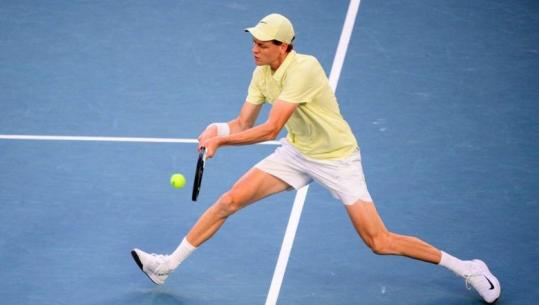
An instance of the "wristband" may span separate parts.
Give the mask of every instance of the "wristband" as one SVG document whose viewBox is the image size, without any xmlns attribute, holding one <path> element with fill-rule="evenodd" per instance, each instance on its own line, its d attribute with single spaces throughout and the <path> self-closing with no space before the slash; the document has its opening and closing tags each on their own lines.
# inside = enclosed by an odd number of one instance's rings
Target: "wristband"
<svg viewBox="0 0 539 305">
<path fill-rule="evenodd" d="M 218 136 L 228 136 L 230 133 L 230 129 L 228 123 L 213 123 L 209 125 L 209 127 L 214 126 L 218 127 L 217 128 L 217 132 Z"/>
</svg>

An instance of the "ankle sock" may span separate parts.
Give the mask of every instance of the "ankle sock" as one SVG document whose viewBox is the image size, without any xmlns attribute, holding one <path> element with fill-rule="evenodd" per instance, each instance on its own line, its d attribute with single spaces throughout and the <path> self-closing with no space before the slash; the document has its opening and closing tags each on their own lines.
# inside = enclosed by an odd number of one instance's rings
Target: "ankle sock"
<svg viewBox="0 0 539 305">
<path fill-rule="evenodd" d="M 439 265 L 443 266 L 452 271 L 456 274 L 462 277 L 463 277 L 467 274 L 469 269 L 469 265 L 467 261 L 464 261 L 457 258 L 443 251 L 441 251 L 442 255 Z"/>
<path fill-rule="evenodd" d="M 194 252 L 197 248 L 190 244 L 185 237 L 184 237 L 182 241 L 175 251 L 169 256 L 170 260 L 169 261 L 169 267 L 173 270 L 177 268 L 182 262 Z"/>
</svg>

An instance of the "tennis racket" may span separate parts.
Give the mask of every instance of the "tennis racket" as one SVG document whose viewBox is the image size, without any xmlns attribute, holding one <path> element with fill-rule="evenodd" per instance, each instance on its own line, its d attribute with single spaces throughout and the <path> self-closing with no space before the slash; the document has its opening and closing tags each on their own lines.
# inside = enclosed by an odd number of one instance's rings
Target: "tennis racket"
<svg viewBox="0 0 539 305">
<path fill-rule="evenodd" d="M 196 167 L 195 176 L 193 184 L 192 197 L 192 201 L 196 201 L 198 197 L 200 191 L 203 174 L 205 164 L 206 160 L 206 151 L 205 147 L 202 147 L 199 153 L 199 154 Z"/>
</svg>

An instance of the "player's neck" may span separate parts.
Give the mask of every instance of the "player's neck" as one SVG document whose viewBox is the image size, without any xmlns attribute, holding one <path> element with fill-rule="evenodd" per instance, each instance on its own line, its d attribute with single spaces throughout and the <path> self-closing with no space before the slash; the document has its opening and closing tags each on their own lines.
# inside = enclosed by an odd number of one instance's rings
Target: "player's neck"
<svg viewBox="0 0 539 305">
<path fill-rule="evenodd" d="M 270 63 L 270 65 L 272 72 L 275 72 L 281 65 L 284 61 L 285 61 L 286 57 L 289 53 L 282 53 L 284 54 L 280 54 L 280 55 L 274 62 Z"/>
</svg>

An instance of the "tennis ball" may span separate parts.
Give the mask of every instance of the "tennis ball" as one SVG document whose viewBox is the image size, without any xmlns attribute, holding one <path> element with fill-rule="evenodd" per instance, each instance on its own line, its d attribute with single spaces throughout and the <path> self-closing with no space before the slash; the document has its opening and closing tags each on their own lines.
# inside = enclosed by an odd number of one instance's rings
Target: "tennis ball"
<svg viewBox="0 0 539 305">
<path fill-rule="evenodd" d="M 170 184 L 175 188 L 179 189 L 184 187 L 186 183 L 186 179 L 185 178 L 182 174 L 178 173 L 176 173 L 172 175 L 170 179 Z"/>
</svg>

